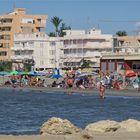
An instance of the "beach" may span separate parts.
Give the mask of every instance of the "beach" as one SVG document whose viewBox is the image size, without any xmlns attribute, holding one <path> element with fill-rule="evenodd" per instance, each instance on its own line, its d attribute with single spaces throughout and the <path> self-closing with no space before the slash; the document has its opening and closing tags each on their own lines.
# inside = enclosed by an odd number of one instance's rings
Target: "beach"
<svg viewBox="0 0 140 140">
<path fill-rule="evenodd" d="M 19 136 L 15 136 L 9 135 L 11 136 L 4 135 L 0 135 L 0 140 L 86 140 L 86 138 L 82 138 L 81 136 L 77 134 L 78 135 L 70 135 L 60 136 L 56 135 L 58 136 L 50 135 L 44 136 L 36 135 L 32 135 L 28 136 L 24 135 Z M 129 133 L 131 132 L 119 132 L 115 133 L 111 133 L 99 134 L 100 133 L 96 134 L 96 132 L 93 137 L 94 138 L 89 140 L 140 140 L 140 134 L 139 132 L 135 133 L 137 132 L 133 133 L 135 132 L 131 133 L 133 132 Z"/>
</svg>

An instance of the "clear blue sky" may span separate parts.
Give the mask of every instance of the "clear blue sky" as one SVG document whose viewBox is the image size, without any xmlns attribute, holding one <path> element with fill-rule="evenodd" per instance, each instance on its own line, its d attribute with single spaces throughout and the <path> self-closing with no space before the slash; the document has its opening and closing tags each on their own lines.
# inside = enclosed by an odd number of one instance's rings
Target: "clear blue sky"
<svg viewBox="0 0 140 140">
<path fill-rule="evenodd" d="M 13 10 L 14 1 L 17 8 L 21 7 L 27 9 L 28 14 L 47 14 L 49 18 L 47 23 L 47 27 L 46 32 L 54 31 L 54 28 L 50 20 L 53 16 L 57 16 L 61 18 L 66 25 L 70 25 L 72 29 L 88 29 L 93 27 L 97 27 L 99 26 L 103 32 L 104 33 L 109 33 L 114 34 L 119 30 L 124 30 L 129 34 L 136 34 L 136 30 L 138 25 L 140 25 L 139 20 L 140 22 L 140 0 L 0 0 L 0 13 L 1 15 L 8 12 Z"/>
</svg>

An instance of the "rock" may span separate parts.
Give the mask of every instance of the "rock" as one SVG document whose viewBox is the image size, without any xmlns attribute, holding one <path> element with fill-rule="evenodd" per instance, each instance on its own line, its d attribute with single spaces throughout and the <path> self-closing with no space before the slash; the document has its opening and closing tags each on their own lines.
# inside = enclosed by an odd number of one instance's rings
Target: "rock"
<svg viewBox="0 0 140 140">
<path fill-rule="evenodd" d="M 104 121 L 101 121 L 87 125 L 85 129 L 86 130 L 92 132 L 92 133 L 97 132 L 102 132 L 100 133 L 109 132 L 115 132 L 116 131 L 121 127 L 119 123 L 115 121 L 106 120 L 102 120 Z"/>
<path fill-rule="evenodd" d="M 63 135 L 77 133 L 81 131 L 82 130 L 72 124 L 71 122 L 65 119 L 64 120 L 59 118 L 54 117 L 52 118 L 51 118 L 41 126 L 40 130 L 40 134 L 48 134 L 59 135 Z"/>
<path fill-rule="evenodd" d="M 128 119 L 128 120 L 120 122 L 120 124 L 121 128 L 122 128 L 129 132 L 136 132 L 140 131 L 140 121 L 139 121 L 132 119 Z"/>
<path fill-rule="evenodd" d="M 82 131 L 81 132 L 81 137 L 85 139 L 92 140 L 93 140 L 93 135 L 90 131 L 84 130 Z"/>
</svg>

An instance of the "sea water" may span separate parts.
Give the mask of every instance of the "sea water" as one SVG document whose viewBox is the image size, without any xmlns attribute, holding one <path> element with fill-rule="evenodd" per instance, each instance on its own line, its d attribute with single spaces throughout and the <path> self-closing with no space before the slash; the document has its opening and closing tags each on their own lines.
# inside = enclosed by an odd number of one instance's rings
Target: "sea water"
<svg viewBox="0 0 140 140">
<path fill-rule="evenodd" d="M 122 121 L 130 118 L 140 120 L 140 97 L 136 97 L 114 96 L 108 96 L 104 99 L 100 99 L 98 95 L 90 94 L 86 94 L 76 93 L 68 94 L 63 92 L 59 92 L 55 93 L 56 92 L 34 91 L 26 89 L 21 90 L 9 89 L 1 89 L 0 92 L 0 134 L 11 134 L 15 135 L 28 134 L 28 135 L 33 134 L 39 134 L 39 129 L 41 125 L 51 117 L 59 117 L 63 119 L 67 119 L 77 126 L 83 128 L 90 123 L 92 123 L 101 120 L 107 120 L 107 119 L 111 120 Z"/>
</svg>

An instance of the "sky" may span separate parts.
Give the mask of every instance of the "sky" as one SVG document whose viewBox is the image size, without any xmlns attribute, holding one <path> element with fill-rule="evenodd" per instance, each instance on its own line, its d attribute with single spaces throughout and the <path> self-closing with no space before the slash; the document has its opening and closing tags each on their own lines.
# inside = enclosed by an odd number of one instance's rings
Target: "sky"
<svg viewBox="0 0 140 140">
<path fill-rule="evenodd" d="M 128 34 L 133 35 L 137 34 L 137 30 L 140 29 L 140 0 L 0 0 L 0 15 L 13 11 L 14 4 L 16 8 L 26 8 L 27 12 L 27 14 L 47 14 L 48 18 L 46 30 L 47 33 L 52 32 L 56 29 L 55 28 L 50 21 L 52 17 L 57 16 L 62 19 L 65 24 L 73 29 L 81 29 L 88 30 L 92 28 L 99 28 L 101 29 L 103 33 L 111 34 L 115 35 L 116 32 L 120 30 L 125 30 Z"/>
</svg>

